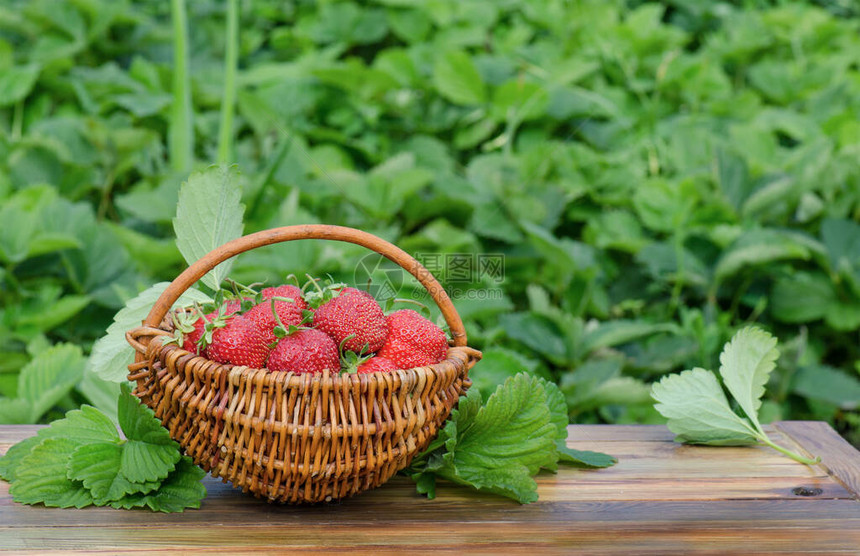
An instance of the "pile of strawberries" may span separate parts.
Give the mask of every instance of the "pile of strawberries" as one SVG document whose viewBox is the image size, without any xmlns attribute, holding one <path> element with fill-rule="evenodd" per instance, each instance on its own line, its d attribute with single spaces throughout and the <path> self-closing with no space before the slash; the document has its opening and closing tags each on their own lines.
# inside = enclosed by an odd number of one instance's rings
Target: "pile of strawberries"
<svg viewBox="0 0 860 556">
<path fill-rule="evenodd" d="M 412 368 L 438 363 L 446 358 L 448 346 L 445 332 L 414 310 L 399 310 L 386 315 L 373 296 L 366 292 L 339 284 L 322 287 L 312 279 L 313 288 L 306 292 L 294 285 L 283 285 L 264 289 L 253 297 L 241 296 L 218 304 L 217 308 L 207 313 L 200 307 L 178 312 L 174 321 L 176 329 L 175 341 L 186 350 L 217 362 L 285 372 L 308 373 L 331 371 L 364 373 Z"/>
</svg>

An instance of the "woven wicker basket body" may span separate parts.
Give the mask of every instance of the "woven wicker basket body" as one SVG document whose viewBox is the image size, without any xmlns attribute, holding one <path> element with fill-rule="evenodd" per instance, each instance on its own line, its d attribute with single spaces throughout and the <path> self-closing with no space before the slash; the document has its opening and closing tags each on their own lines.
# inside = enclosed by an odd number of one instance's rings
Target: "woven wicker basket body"
<svg viewBox="0 0 860 556">
<path fill-rule="evenodd" d="M 134 393 L 153 410 L 187 455 L 206 470 L 248 493 L 274 501 L 292 503 L 315 502 L 343 498 L 383 484 L 429 444 L 469 385 L 468 371 L 481 357 L 480 352 L 466 346 L 466 336 L 460 319 L 446 293 L 428 271 L 402 250 L 372 235 L 348 228 L 310 225 L 279 228 L 246 236 L 217 248 L 183 272 L 163 293 L 142 325 L 126 335 L 136 352 L 135 363 L 129 366 L 129 379 L 138 382 Z M 373 249 L 409 271 L 426 287 L 447 321 L 453 340 L 445 362 L 414 369 L 356 375 L 272 373 L 265 370 L 216 363 L 171 344 L 164 345 L 158 337 L 172 334 L 168 310 L 180 295 L 207 272 L 228 258 L 255 247 L 298 239 L 329 239 L 352 242 Z"/>
</svg>

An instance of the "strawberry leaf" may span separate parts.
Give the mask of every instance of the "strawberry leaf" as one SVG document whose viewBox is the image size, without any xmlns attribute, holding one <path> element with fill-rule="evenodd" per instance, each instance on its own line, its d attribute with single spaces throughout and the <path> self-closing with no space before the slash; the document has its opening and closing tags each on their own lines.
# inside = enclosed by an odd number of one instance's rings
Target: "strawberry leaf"
<svg viewBox="0 0 860 556">
<path fill-rule="evenodd" d="M 93 498 L 82 482 L 68 479 L 66 470 L 72 454 L 79 444 L 74 438 L 57 437 L 46 439 L 34 446 L 28 455 L 21 460 L 16 477 L 10 488 L 13 500 L 20 503 L 31 504 L 41 503 L 50 507 L 75 507 L 79 508 L 92 504 Z"/>
<path fill-rule="evenodd" d="M 87 370 L 106 380 L 114 382 L 125 382 L 128 372 L 127 366 L 133 362 L 134 349 L 128 344 L 125 335 L 127 331 L 141 324 L 148 314 L 155 302 L 170 282 L 162 282 L 152 286 L 127 302 L 125 306 L 114 316 L 113 323 L 107 328 L 106 335 L 95 342 L 87 365 Z M 203 303 L 209 301 L 210 297 L 191 287 L 179 299 L 173 307 L 182 307 L 197 302 Z"/>
<path fill-rule="evenodd" d="M 111 507 L 129 509 L 136 507 L 147 507 L 154 511 L 167 512 L 182 512 L 187 508 L 199 508 L 202 500 L 206 495 L 206 490 L 200 480 L 206 475 L 203 470 L 193 464 L 192 460 L 184 455 L 178 462 L 174 471 L 162 482 L 157 491 L 146 493 L 137 493 L 126 496 L 110 503 Z"/>
<path fill-rule="evenodd" d="M 236 166 L 214 165 L 202 171 L 193 173 L 180 187 L 176 216 L 173 220 L 177 246 L 189 265 L 195 262 L 214 249 L 242 235 L 244 207 L 241 203 L 241 189 L 239 185 L 239 173 Z M 232 266 L 232 259 L 220 264 L 202 278 L 202 282 L 216 292 Z"/>
<path fill-rule="evenodd" d="M 128 440 L 123 447 L 121 458 L 121 470 L 129 481 L 138 483 L 155 481 L 163 479 L 172 471 L 180 456 L 178 444 L 170 438 L 168 431 L 162 427 L 151 409 L 141 404 L 137 398 L 132 395 L 128 386 L 123 383 L 118 408 L 118 416 L 121 427 Z"/>
</svg>

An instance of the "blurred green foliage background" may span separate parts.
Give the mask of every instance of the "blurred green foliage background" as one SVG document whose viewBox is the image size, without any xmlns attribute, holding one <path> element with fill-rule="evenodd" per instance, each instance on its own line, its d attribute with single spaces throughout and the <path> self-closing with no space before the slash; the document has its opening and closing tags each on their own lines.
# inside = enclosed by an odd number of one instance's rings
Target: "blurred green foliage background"
<svg viewBox="0 0 860 556">
<path fill-rule="evenodd" d="M 456 302 L 475 346 L 486 354 L 472 376 L 482 391 L 523 369 L 558 381 L 567 397 L 573 422 L 661 422 L 648 395 L 649 383 L 666 373 L 696 366 L 716 369 L 722 345 L 738 327 L 755 322 L 779 336 L 783 353 L 763 407 L 766 419 L 823 419 L 859 446 L 860 438 L 860 13 L 853 2 L 514 0 L 239 1 L 236 79 L 225 79 L 227 1 L 189 1 L 187 42 L 191 111 L 182 112 L 174 85 L 174 45 L 178 39 L 170 13 L 182 1 L 18 0 L 0 7 L 0 421 L 49 420 L 85 401 L 109 400 L 119 390 L 84 371 L 86 354 L 127 299 L 159 280 L 171 280 L 184 266 L 171 228 L 181 181 L 219 158 L 219 128 L 225 91 L 235 90 L 235 113 L 222 156 L 241 169 L 246 232 L 295 223 L 334 223 L 369 230 L 416 254 L 503 254 L 505 277 L 448 285 L 493 295 L 461 295 Z M 349 245 L 302 241 L 239 256 L 232 275 L 241 282 L 282 281 L 286 273 L 328 274 L 351 282 L 365 251 Z M 14 405 L 40 387 L 18 379 L 22 367 L 44 365 L 44 353 L 63 359 L 77 371 L 45 406 L 23 418 Z"/>
</svg>

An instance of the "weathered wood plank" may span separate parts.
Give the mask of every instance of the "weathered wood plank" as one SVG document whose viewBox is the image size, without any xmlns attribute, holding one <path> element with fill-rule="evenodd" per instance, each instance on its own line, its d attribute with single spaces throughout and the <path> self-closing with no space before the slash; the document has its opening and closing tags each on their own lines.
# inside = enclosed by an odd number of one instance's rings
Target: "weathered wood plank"
<svg viewBox="0 0 860 556">
<path fill-rule="evenodd" d="M 649 520 L 647 515 L 637 513 L 638 520 L 606 521 L 594 519 L 545 522 L 452 521 L 378 520 L 369 517 L 365 522 L 320 524 L 310 520 L 292 523 L 269 522 L 256 525 L 221 523 L 188 526 L 128 524 L 71 528 L 51 526 L 19 528 L 0 527 L 0 536 L 6 549 L 16 550 L 44 546 L 56 550 L 80 550 L 98 547 L 103 550 L 135 548 L 170 549 L 217 546 L 225 550 L 263 548 L 317 549 L 321 547 L 343 550 L 415 549 L 420 550 L 493 550 L 506 552 L 527 548 L 629 551 L 689 552 L 699 548 L 715 552 L 754 553 L 761 545 L 774 552 L 806 552 L 810 551 L 855 552 L 860 541 L 860 518 L 817 520 L 806 515 L 793 520 L 774 520 L 766 516 L 767 507 L 749 507 L 756 519 L 714 519 L 714 515 L 727 516 L 738 507 L 724 507 L 716 514 L 690 516 L 691 508 L 673 508 L 662 504 L 645 508 L 649 515 L 668 509 L 667 519 Z"/>
<path fill-rule="evenodd" d="M 834 432 L 824 424 L 808 427 L 785 427 L 779 423 L 773 437 L 792 449 L 803 446 L 816 451 L 808 436 L 813 435 L 828 455 L 818 466 L 802 466 L 766 447 L 716 448 L 678 445 L 664 427 L 571 426 L 569 444 L 575 448 L 605 451 L 619 457 L 619 465 L 606 470 L 561 469 L 559 473 L 538 475 L 540 501 L 524 507 L 508 500 L 440 482 L 437 500 L 428 500 L 416 494 L 412 481 L 398 476 L 383 487 L 342 502 L 306 507 L 270 505 L 209 477 L 204 481 L 210 493 L 200 510 L 171 515 L 100 508 L 65 510 L 17 505 L 11 501 L 6 483 L 0 481 L 0 547 L 9 550 L 43 549 L 52 551 L 173 553 L 189 550 L 235 554 L 269 552 L 316 552 L 334 548 L 360 554 L 398 552 L 564 553 L 603 554 L 632 552 L 637 554 L 803 552 L 856 553 L 860 542 L 860 502 L 853 498 L 851 477 L 860 455 L 848 445 L 831 452 Z M 0 427 L 0 454 L 12 443 L 36 432 L 36 427 Z M 795 488 L 822 489 L 818 496 L 797 496 Z"/>
<path fill-rule="evenodd" d="M 809 452 L 820 457 L 822 466 L 843 485 L 853 492 L 856 497 L 860 498 L 860 458 L 858 458 L 858 451 L 839 435 L 826 423 L 809 421 L 786 421 L 776 423 L 776 427 L 792 438 Z"/>
</svg>

